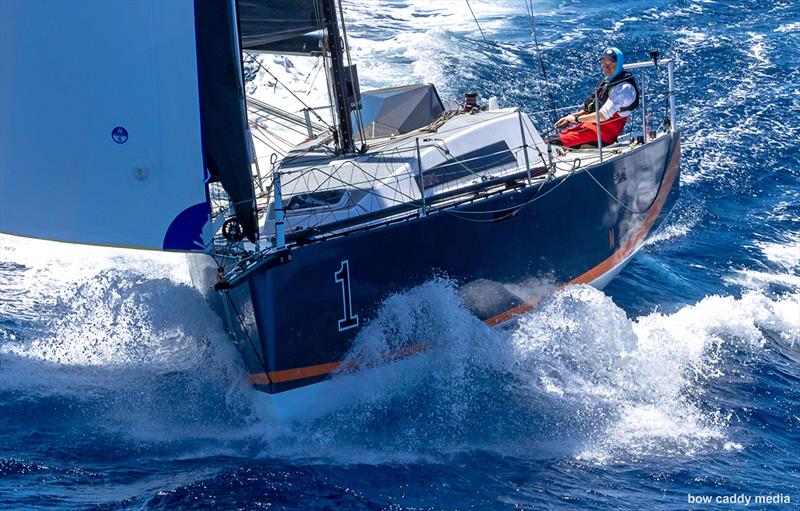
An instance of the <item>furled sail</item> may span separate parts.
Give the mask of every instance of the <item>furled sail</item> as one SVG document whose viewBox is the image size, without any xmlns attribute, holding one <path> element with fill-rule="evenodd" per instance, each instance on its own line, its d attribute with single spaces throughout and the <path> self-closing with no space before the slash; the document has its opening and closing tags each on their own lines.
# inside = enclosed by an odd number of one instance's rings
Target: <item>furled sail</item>
<svg viewBox="0 0 800 511">
<path fill-rule="evenodd" d="M 242 46 L 246 50 L 261 52 L 287 54 L 307 54 L 320 51 L 320 36 L 318 32 L 322 29 L 317 12 L 317 0 L 239 0 L 239 16 Z"/>
</svg>

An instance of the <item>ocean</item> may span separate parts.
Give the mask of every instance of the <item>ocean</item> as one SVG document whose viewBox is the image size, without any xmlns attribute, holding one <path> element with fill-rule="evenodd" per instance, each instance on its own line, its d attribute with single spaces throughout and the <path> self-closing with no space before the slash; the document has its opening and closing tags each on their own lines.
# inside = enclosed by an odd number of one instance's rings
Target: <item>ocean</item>
<svg viewBox="0 0 800 511">
<path fill-rule="evenodd" d="M 359 373 L 335 375 L 333 385 L 348 397 L 317 418 L 276 423 L 262 409 L 220 321 L 191 286 L 183 256 L 86 247 L 0 236 L 0 509 L 633 509 L 798 509 L 800 492 L 800 3 L 783 0 L 534 1 L 539 44 L 550 87 L 542 80 L 524 0 L 470 0 L 485 40 L 463 1 L 344 1 L 351 47 L 365 89 L 414 82 L 434 82 L 444 98 L 455 100 L 470 90 L 531 112 L 541 132 L 552 122 L 548 87 L 559 107 L 579 103 L 599 77 L 598 56 L 607 45 L 621 48 L 629 61 L 646 60 L 651 49 L 676 62 L 678 122 L 683 144 L 681 197 L 672 214 L 627 267 L 604 291 L 577 285 L 551 295 L 507 330 L 490 329 L 467 311 L 451 283 L 438 279 L 390 298 L 357 341 L 359 350 L 384 342 L 388 335 L 437 340 L 428 352 Z M 665 116 L 664 69 L 643 76 L 652 98 L 651 127 Z M 293 83 L 315 99 L 311 64 L 268 58 L 270 65 L 302 69 Z M 247 87 L 264 98 L 281 88 L 254 72 Z"/>
</svg>

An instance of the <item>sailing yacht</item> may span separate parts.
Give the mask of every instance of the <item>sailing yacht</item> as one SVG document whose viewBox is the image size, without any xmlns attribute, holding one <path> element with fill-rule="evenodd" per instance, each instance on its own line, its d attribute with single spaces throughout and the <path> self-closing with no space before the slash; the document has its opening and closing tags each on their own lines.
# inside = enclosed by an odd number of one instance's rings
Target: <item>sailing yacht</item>
<svg viewBox="0 0 800 511">
<path fill-rule="evenodd" d="M 669 118 L 656 130 L 632 131 L 611 144 L 569 149 L 547 145 L 529 116 L 517 108 L 484 107 L 473 94 L 456 108 L 443 102 L 433 84 L 415 84 L 361 92 L 356 66 L 349 60 L 341 6 L 337 0 L 230 0 L 222 2 L 179 0 L 172 2 L 3 2 L 0 20 L 2 84 L 0 92 L 0 232 L 77 243 L 187 252 L 193 280 L 224 320 L 255 388 L 262 392 L 277 415 L 288 416 L 329 398 L 327 381 L 337 372 L 359 331 L 373 319 L 384 298 L 445 274 L 459 289 L 469 310 L 490 326 L 503 326 L 536 306 L 540 296 L 518 292 L 518 284 L 539 278 L 553 288 L 580 283 L 602 288 L 622 270 L 672 208 L 679 195 L 680 135 L 676 128 L 672 61 L 657 59 L 625 66 L 629 70 L 657 66 L 668 73 Z M 243 51 L 322 57 L 327 75 L 332 123 L 308 121 L 309 138 L 272 163 L 265 177 L 256 159 L 248 121 L 241 55 Z M 415 356 L 425 345 L 402 348 L 394 357 Z"/>
</svg>

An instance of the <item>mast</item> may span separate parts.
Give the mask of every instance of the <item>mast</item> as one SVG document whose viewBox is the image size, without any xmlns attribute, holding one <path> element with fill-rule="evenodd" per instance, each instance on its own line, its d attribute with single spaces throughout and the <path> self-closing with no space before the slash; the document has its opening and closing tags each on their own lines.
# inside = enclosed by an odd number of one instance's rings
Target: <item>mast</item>
<svg viewBox="0 0 800 511">
<path fill-rule="evenodd" d="M 341 154 L 355 152 L 351 115 L 351 93 L 346 76 L 343 52 L 343 44 L 336 12 L 336 0 L 318 0 L 319 11 L 322 16 L 323 27 L 327 35 L 326 42 L 330 65 L 328 70 L 337 120 L 335 138 L 337 153 Z"/>
</svg>

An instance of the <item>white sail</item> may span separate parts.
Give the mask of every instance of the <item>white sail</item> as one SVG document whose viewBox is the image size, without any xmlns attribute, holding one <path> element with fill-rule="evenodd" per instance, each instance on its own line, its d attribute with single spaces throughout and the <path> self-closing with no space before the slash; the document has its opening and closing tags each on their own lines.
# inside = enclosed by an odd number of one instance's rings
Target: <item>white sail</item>
<svg viewBox="0 0 800 511">
<path fill-rule="evenodd" d="M 155 249 L 202 250 L 201 231 L 208 218 L 201 133 L 195 27 L 193 1 L 67 1 L 49 2 L 0 0 L 0 188 L 0 233 L 82 243 Z"/>
</svg>

